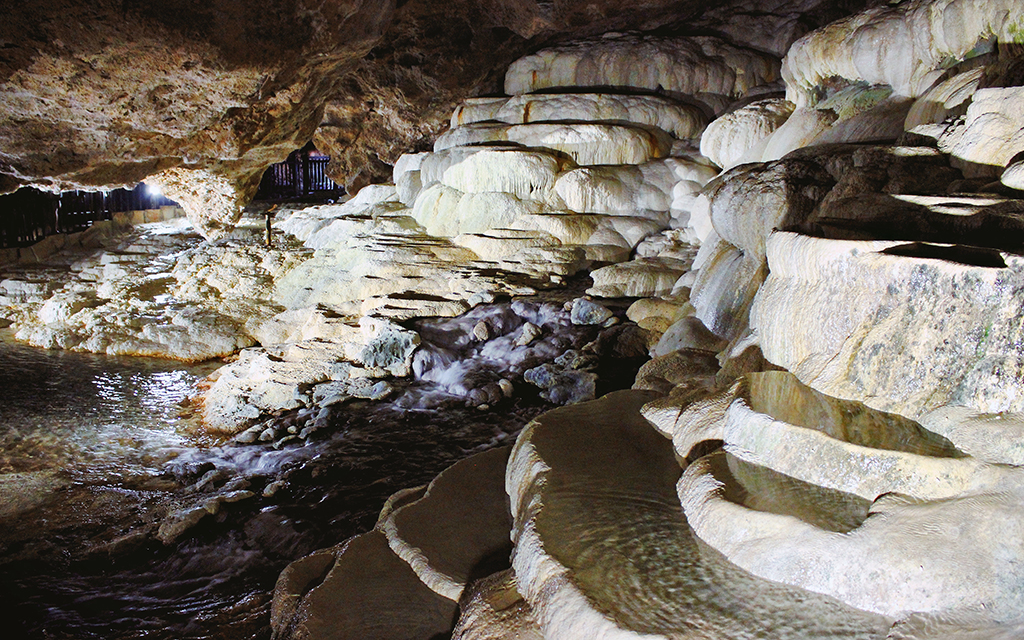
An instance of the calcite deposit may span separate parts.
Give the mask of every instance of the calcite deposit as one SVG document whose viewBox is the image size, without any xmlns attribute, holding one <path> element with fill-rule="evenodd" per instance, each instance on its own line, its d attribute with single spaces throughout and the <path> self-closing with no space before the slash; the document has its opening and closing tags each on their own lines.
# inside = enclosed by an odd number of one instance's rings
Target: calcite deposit
<svg viewBox="0 0 1024 640">
<path fill-rule="evenodd" d="M 426 485 L 397 492 L 385 503 L 375 529 L 292 563 L 278 579 L 271 621 L 274 638 L 340 637 L 574 640 L 586 638 L 1013 638 L 1022 628 L 1024 369 L 1024 236 L 1021 5 L 1007 0 L 910 0 L 890 3 L 738 2 L 704 12 L 652 2 L 624 11 L 612 2 L 581 5 L 488 3 L 450 23 L 453 60 L 483 63 L 482 46 L 494 45 L 492 68 L 452 66 L 449 80 L 423 47 L 442 38 L 415 24 L 456 13 L 411 0 L 374 28 L 395 38 L 353 66 L 317 132 L 354 189 L 374 175 L 381 179 L 341 202 L 281 207 L 265 247 L 257 209 L 234 231 L 221 209 L 237 205 L 238 175 L 192 154 L 139 172 L 180 199 L 207 242 L 179 224 L 96 227 L 51 256 L 55 243 L 24 251 L 0 285 L 2 311 L 21 339 L 43 346 L 196 359 L 230 356 L 193 401 L 206 430 L 243 447 L 258 441 L 281 448 L 305 446 L 331 430 L 349 402 L 387 402 L 403 410 L 442 411 L 448 406 L 502 410 L 512 397 L 559 406 L 525 426 L 513 447 L 476 453 Z M 165 544 L 183 537 L 203 514 L 196 507 L 160 525 Z M 259 129 L 267 140 L 229 158 L 270 157 L 278 139 Z M 9 173 L 19 181 L 85 180 L 66 173 Z M 633 388 L 603 395 L 627 376 Z M 556 38 L 574 24 L 578 38 Z"/>
<path fill-rule="evenodd" d="M 480 581 L 463 600 L 456 637 L 683 637 L 696 627 L 723 637 L 957 637 L 958 632 L 1010 638 L 1017 628 L 1020 540 L 998 533 L 1017 521 L 1019 404 L 1020 293 L 1015 283 L 1020 203 L 1013 198 L 1020 122 L 1005 99 L 1015 88 L 980 89 L 979 79 L 1000 74 L 1018 50 L 1002 44 L 1014 11 L 979 5 L 958 35 L 921 16 L 936 15 L 937 3 L 919 2 L 875 9 L 804 36 L 786 56 L 786 89 L 798 108 L 777 99 L 742 104 L 711 123 L 699 141 L 705 155 L 725 171 L 685 201 L 652 179 L 658 160 L 637 166 L 558 167 L 555 181 L 538 177 L 510 186 L 539 204 L 523 220 L 552 215 L 544 208 L 561 206 L 587 216 L 644 216 L 669 227 L 632 246 L 634 259 L 590 270 L 592 296 L 638 298 L 627 315 L 647 331 L 652 360 L 637 376 L 635 396 L 615 396 L 550 412 L 522 432 L 505 476 L 513 520 L 511 568 Z M 680 43 L 614 35 L 538 53 L 511 66 L 507 87 L 535 89 L 557 81 L 575 86 L 617 84 L 625 41 L 659 62 L 676 50 L 679 69 L 689 68 Z M 510 128 L 530 121 L 518 99 L 480 98 L 455 113 L 452 131 L 440 146 L 511 142 Z M 867 58 L 868 29 L 911 30 L 929 50 L 887 65 L 880 46 Z M 435 179 L 432 213 L 461 202 L 448 178 L 428 177 L 426 157 L 416 157 L 421 189 Z M 988 39 L 983 60 L 965 71 L 941 57 L 970 58 L 978 40 Z M 821 71 L 848 50 L 864 51 L 864 66 Z M 653 430 L 672 440 L 676 456 L 662 460 Z M 724 573 L 712 563 L 725 558 L 750 574 Z M 659 88 L 659 99 L 687 87 L 685 78 Z M 728 95 L 715 74 L 708 74 L 707 92 Z M 490 242 L 534 239 L 490 230 Z M 750 581 L 761 578 L 788 585 L 777 593 Z M 772 621 L 780 608 L 790 613 L 784 630 Z M 704 162 L 674 144 L 669 155 Z M 966 10 L 957 3 L 940 3 L 948 16 Z M 704 579 L 712 579 L 714 595 L 703 601 Z M 691 534 L 701 552 L 688 557 Z M 662 84 L 637 75 L 637 85 Z M 658 486 L 677 488 L 661 499 Z M 784 589 L 806 590 L 794 600 Z"/>
</svg>

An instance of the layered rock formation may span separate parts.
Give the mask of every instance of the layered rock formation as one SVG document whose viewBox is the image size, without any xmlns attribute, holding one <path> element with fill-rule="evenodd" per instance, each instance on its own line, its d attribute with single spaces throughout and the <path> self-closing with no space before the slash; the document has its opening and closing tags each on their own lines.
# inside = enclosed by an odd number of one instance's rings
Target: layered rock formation
<svg viewBox="0 0 1024 640">
<path fill-rule="evenodd" d="M 651 0 L 624 8 L 618 0 L 603 0 L 578 7 L 573 3 L 535 3 L 512 0 L 438 2 L 318 3 L 277 1 L 257 7 L 232 0 L 206 3 L 182 0 L 156 8 L 137 3 L 49 0 L 10 8 L 0 30 L 5 52 L 0 60 L 0 148 L 0 190 L 8 192 L 26 183 L 53 190 L 110 188 L 148 180 L 183 205 L 204 237 L 218 237 L 239 220 L 239 208 L 253 196 L 262 171 L 311 139 L 332 158 L 332 177 L 355 188 L 388 175 L 390 165 L 410 148 L 425 149 L 441 129 L 450 112 L 465 96 L 497 90 L 506 66 L 518 56 L 567 37 L 595 36 L 617 29 L 689 28 L 708 3 Z M 809 1 L 731 8 L 786 27 L 769 33 L 722 24 L 721 15 L 708 16 L 704 23 L 729 33 L 731 41 L 780 56 L 797 36 L 862 4 Z M 731 44 L 715 44 L 707 51 L 719 58 L 737 55 Z M 685 45 L 694 63 L 705 55 L 699 46 Z"/>
<path fill-rule="evenodd" d="M 564 84 L 605 87 L 625 75 L 624 46 L 654 61 L 629 81 L 658 91 L 645 103 L 564 92 L 471 100 L 458 110 L 433 154 L 405 158 L 394 175 L 400 198 L 426 228 L 451 236 L 470 249 L 542 245 L 533 221 L 564 205 L 563 220 L 591 215 L 642 217 L 668 228 L 634 243 L 616 226 L 618 256 L 580 239 L 586 257 L 617 262 L 591 271 L 591 297 L 634 298 L 627 316 L 645 330 L 652 359 L 637 375 L 635 390 L 550 412 L 527 426 L 516 443 L 505 474 L 513 547 L 508 566 L 460 590 L 433 587 L 460 605 L 454 638 L 700 637 L 889 638 L 1013 637 L 1020 629 L 1020 503 L 1020 299 L 1016 270 L 1022 228 L 1016 178 L 1022 122 L 1009 102 L 1018 58 L 1016 5 L 910 2 L 870 10 L 803 36 L 782 63 L 788 101 L 751 90 L 730 108 L 709 95 L 732 100 L 725 73 L 701 71 L 678 40 L 618 34 L 544 50 L 511 65 L 505 87 L 516 92 Z M 667 144 L 614 129 L 628 124 L 678 135 L 691 120 L 666 99 L 700 107 L 713 118 L 701 138 Z M 480 194 L 499 188 L 516 199 L 488 208 L 507 230 L 480 230 L 471 210 Z M 589 133 L 606 112 L 620 115 L 600 133 L 626 155 L 604 156 Z M 546 120 L 576 118 L 587 123 L 531 129 L 535 113 Z M 657 79 L 673 58 L 678 65 L 671 86 Z M 677 180 L 668 190 L 653 180 L 670 167 Z M 919 46 L 890 64 L 885 52 Z M 709 182 L 708 165 L 725 170 Z M 300 624 L 311 611 L 296 614 L 288 624 Z"/>
<path fill-rule="evenodd" d="M 152 228 L 113 239 L 74 266 L 77 277 L 57 284 L 33 269 L 3 281 L 7 316 L 25 338 L 47 346 L 202 358 L 250 347 L 211 377 L 199 405 L 207 428 L 243 443 L 261 441 L 289 447 L 313 438 L 350 399 L 390 400 L 400 407 L 495 406 L 528 388 L 559 407 L 525 428 L 512 451 L 490 451 L 453 466 L 429 485 L 393 495 L 374 530 L 290 565 L 278 582 L 272 621 L 275 637 L 640 638 L 927 638 L 1014 637 L 1021 631 L 1021 444 L 1022 409 L 1021 216 L 1020 9 L 1017 3 L 915 0 L 879 5 L 812 30 L 826 13 L 809 2 L 736 7 L 736 22 L 710 11 L 698 36 L 676 29 L 599 33 L 587 29 L 636 24 L 607 5 L 491 7 L 520 38 L 543 37 L 588 11 L 598 14 L 578 39 L 538 48 L 509 65 L 501 94 L 468 98 L 451 113 L 449 130 L 394 161 L 390 183 L 368 186 L 345 203 L 284 209 L 275 222 L 276 250 L 259 246 L 249 228 L 214 243 L 184 240 L 167 259 L 152 256 L 172 243 Z M 417 119 L 416 98 L 394 95 L 407 109 L 391 117 L 354 100 L 332 107 L 330 128 L 351 148 L 337 162 L 367 165 L 368 151 L 351 131 L 364 124 L 369 141 L 433 139 L 431 121 Z M 598 399 L 605 371 L 649 358 L 630 389 Z M 195 203 L 226 196 L 212 176 L 194 182 Z M 353 81 L 366 93 L 382 78 L 364 61 Z M 207 166 L 182 166 L 163 174 L 185 186 Z M 423 91 L 438 69 L 407 77 Z M 455 70 L 451 76 L 483 83 L 486 73 Z M 393 28 L 422 43 L 398 13 Z M 586 295 L 564 287 L 588 276 Z M 428 9 L 411 1 L 407 17 Z M 651 21 L 669 20 L 657 4 Z M 377 162 L 395 158 L 382 146 Z"/>
</svg>

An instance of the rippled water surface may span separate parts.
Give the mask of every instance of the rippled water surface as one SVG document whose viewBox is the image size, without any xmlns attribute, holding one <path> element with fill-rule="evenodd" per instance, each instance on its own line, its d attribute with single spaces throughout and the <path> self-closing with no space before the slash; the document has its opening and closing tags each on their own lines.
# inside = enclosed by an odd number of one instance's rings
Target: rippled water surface
<svg viewBox="0 0 1024 640">
<path fill-rule="evenodd" d="M 182 406 L 199 380 L 217 366 L 36 350 L 6 340 L 0 343 L 0 540 L 0 615 L 10 623 L 4 637 L 59 638 L 268 638 L 269 593 L 280 570 L 291 560 L 370 528 L 384 499 L 395 490 L 427 482 L 443 468 L 473 452 L 508 441 L 541 408 L 502 406 L 499 414 L 459 408 L 436 412 L 395 410 L 370 404 L 350 404 L 326 439 L 309 445 L 278 449 L 270 445 L 244 446 L 205 442 L 189 434 Z M 169 513 L 193 507 L 233 487 L 253 492 L 249 499 L 225 505 L 169 545 L 159 542 L 156 532 Z"/>
</svg>

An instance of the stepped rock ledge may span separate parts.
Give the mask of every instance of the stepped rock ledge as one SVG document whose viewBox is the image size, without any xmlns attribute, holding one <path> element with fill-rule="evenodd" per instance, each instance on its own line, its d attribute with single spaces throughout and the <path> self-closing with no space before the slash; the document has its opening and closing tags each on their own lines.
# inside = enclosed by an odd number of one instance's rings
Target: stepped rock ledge
<svg viewBox="0 0 1024 640">
<path fill-rule="evenodd" d="M 6 9 L 0 33 L 0 188 L 105 189 L 147 181 L 179 203 L 185 214 L 123 214 L 74 234 L 0 252 L 0 316 L 15 338 L 39 347 L 198 361 L 224 358 L 191 400 L 199 430 L 234 446 L 303 447 L 332 431 L 353 403 L 385 403 L 404 411 L 503 411 L 517 402 L 548 407 L 508 447 L 492 441 L 421 486 L 393 494 L 372 530 L 291 562 L 277 580 L 269 624 L 275 640 L 339 638 L 394 640 L 792 639 L 935 640 L 1021 637 L 1024 632 L 1024 30 L 1021 0 L 797 0 L 533 2 L 529 0 L 174 2 L 41 0 Z M 350 194 L 336 202 L 279 202 L 273 219 L 251 201 L 264 169 L 310 141 L 331 157 L 330 174 Z M 194 508 L 153 527 L 164 545 L 185 537 L 205 513 Z"/>
</svg>

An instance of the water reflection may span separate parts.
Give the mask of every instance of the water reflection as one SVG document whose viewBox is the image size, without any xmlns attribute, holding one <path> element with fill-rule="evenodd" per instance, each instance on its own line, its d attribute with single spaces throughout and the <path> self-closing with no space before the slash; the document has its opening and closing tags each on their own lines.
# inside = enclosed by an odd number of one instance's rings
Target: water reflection
<svg viewBox="0 0 1024 640">
<path fill-rule="evenodd" d="M 0 617 L 12 621 L 9 637 L 58 638 L 251 638 L 269 635 L 269 593 L 280 570 L 292 560 L 370 528 L 386 496 L 401 488 L 422 484 L 455 461 L 475 451 L 508 442 L 542 407 L 503 406 L 499 415 L 471 409 L 415 412 L 367 403 L 350 404 L 322 440 L 309 445 L 275 449 L 272 444 L 237 446 L 200 441 L 183 429 L 181 401 L 191 394 L 197 381 L 218 366 L 45 351 L 0 340 L 0 512 Z M 197 505 L 235 486 L 252 493 L 247 500 L 225 504 L 167 546 L 156 539 L 160 524 L 176 510 Z"/>
</svg>

